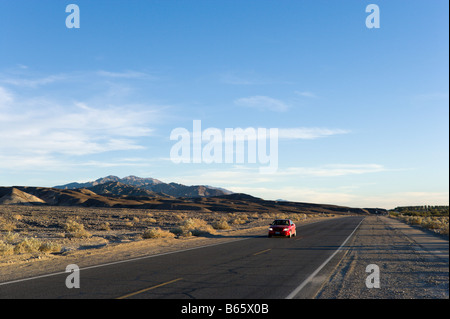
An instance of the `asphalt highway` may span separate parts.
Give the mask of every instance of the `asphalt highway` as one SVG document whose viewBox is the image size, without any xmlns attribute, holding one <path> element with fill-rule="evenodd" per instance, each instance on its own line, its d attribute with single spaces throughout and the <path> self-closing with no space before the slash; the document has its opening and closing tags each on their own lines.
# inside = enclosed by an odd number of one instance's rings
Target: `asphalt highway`
<svg viewBox="0 0 450 319">
<path fill-rule="evenodd" d="M 258 236 L 235 238 L 230 242 L 199 248 L 152 256 L 91 267 L 79 270 L 80 288 L 66 288 L 66 278 L 71 274 L 63 272 L 16 282 L 0 283 L 0 298 L 55 299 L 73 298 L 96 299 L 132 299 L 136 298 L 157 299 L 264 299 L 309 298 L 317 285 L 321 284 L 320 278 L 326 277 L 327 269 L 331 270 L 338 257 L 337 253 L 343 251 L 346 242 L 358 227 L 364 217 L 353 216 L 307 224 L 297 228 L 297 236 L 292 238 L 268 238 L 265 232 Z"/>
</svg>

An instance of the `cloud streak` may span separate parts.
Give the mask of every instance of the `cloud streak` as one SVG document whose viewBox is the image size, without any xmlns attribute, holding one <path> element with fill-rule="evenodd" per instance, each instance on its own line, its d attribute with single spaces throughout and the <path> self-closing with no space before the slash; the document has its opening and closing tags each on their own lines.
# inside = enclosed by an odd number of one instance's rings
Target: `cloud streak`
<svg viewBox="0 0 450 319">
<path fill-rule="evenodd" d="M 60 81 L 67 79 L 67 75 L 48 75 L 50 76 L 31 78 L 27 78 L 23 77 L 19 78 L 11 77 L 5 77 L 1 79 L 0 80 L 2 83 L 16 86 L 21 87 L 26 87 L 35 88 L 39 86 L 45 85 Z"/>
<path fill-rule="evenodd" d="M 331 177 L 329 178 L 353 175 L 357 175 L 379 173 L 388 171 L 390 170 L 380 164 L 331 164 L 322 166 L 308 167 L 297 167 L 279 168 L 275 174 L 262 174 L 256 167 L 240 166 L 235 166 L 231 169 L 225 170 L 214 169 L 198 171 L 195 175 L 180 177 L 182 182 L 189 184 L 194 182 L 199 179 L 213 185 L 224 185 L 224 187 L 255 184 L 272 183 L 276 180 L 283 181 L 293 176 L 302 177 L 316 177 L 320 178 Z"/>
<path fill-rule="evenodd" d="M 284 112 L 288 110 L 289 106 L 285 103 L 283 101 L 266 96 L 252 96 L 250 97 L 240 98 L 235 100 L 234 103 L 239 106 L 254 108 L 260 110 L 265 110 L 279 112 Z"/>
<path fill-rule="evenodd" d="M 302 127 L 300 128 L 281 128 L 278 130 L 279 138 L 282 139 L 304 139 L 309 140 L 337 135 L 350 133 L 350 130 L 339 129 L 317 128 L 308 128 Z"/>
<path fill-rule="evenodd" d="M 387 170 L 383 165 L 377 164 L 330 164 L 326 165 L 317 167 L 291 167 L 284 170 L 281 174 L 290 175 L 306 176 L 321 177 L 333 177 L 351 175 L 358 175 L 372 173 L 377 173 L 387 171 Z"/>
<path fill-rule="evenodd" d="M 0 141 L 0 150 L 2 154 L 18 154 L 30 156 L 58 154 L 79 156 L 83 155 L 103 153 L 108 151 L 133 150 L 145 148 L 137 143 L 137 138 L 151 135 L 153 131 L 150 126 L 158 117 L 158 111 L 150 106 L 136 105 L 105 106 L 99 107 L 80 102 L 67 103 L 43 98 L 23 99 L 0 87 L 0 103 L 2 107 L 2 112 L 0 116 L 0 136 L 5 136 Z"/>
<path fill-rule="evenodd" d="M 64 73 L 46 75 L 34 74 L 23 68 L 20 72 L 6 73 L 0 73 L 0 84 L 12 86 L 20 88 L 37 88 L 48 85 L 55 84 L 62 82 L 84 82 L 88 79 L 93 82 L 93 79 L 100 80 L 139 80 L 143 81 L 148 80 L 157 80 L 158 78 L 148 73 L 130 70 L 118 72 L 114 71 L 99 70 L 97 71 L 83 71 Z"/>
<path fill-rule="evenodd" d="M 157 78 L 153 76 L 143 72 L 131 71 L 130 70 L 122 72 L 114 72 L 101 70 L 96 72 L 96 76 L 97 75 L 104 77 L 120 79 L 155 79 Z"/>
<path fill-rule="evenodd" d="M 317 98 L 317 95 L 315 93 L 307 91 L 295 91 L 294 93 L 300 96 L 308 98 Z"/>
</svg>

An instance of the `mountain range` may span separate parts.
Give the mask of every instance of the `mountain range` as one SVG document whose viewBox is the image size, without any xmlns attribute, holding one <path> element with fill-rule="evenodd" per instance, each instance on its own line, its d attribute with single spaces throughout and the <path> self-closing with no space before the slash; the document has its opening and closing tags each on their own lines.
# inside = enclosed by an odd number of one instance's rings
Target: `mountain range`
<svg viewBox="0 0 450 319">
<path fill-rule="evenodd" d="M 111 175 L 90 182 L 82 183 L 71 183 L 53 187 L 59 189 L 79 189 L 84 188 L 89 189 L 98 194 L 127 195 L 139 196 L 186 197 L 190 198 L 201 197 L 207 197 L 225 195 L 231 194 L 232 192 L 225 189 L 202 185 L 188 186 L 176 183 L 165 183 L 157 179 L 151 178 L 143 178 L 135 176 L 129 176 L 122 178 Z"/>
</svg>

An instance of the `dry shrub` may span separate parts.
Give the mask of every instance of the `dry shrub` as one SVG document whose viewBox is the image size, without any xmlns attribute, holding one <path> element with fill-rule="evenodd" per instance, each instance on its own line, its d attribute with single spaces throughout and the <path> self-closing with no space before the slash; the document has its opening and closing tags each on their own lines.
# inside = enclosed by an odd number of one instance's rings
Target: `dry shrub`
<svg viewBox="0 0 450 319">
<path fill-rule="evenodd" d="M 240 218 L 242 217 L 238 217 L 231 220 L 232 225 L 233 224 L 236 225 L 245 224 L 247 220 L 245 219 Z"/>
<path fill-rule="evenodd" d="M 48 253 L 58 252 L 62 249 L 60 245 L 52 242 L 44 242 L 38 239 L 33 237 L 29 238 L 28 237 L 20 239 L 18 234 L 8 233 L 0 240 L 0 256 L 4 256 L 16 254 L 31 253 L 39 253 L 37 252 Z"/>
<path fill-rule="evenodd" d="M 180 224 L 180 226 L 175 228 L 170 231 L 178 236 L 182 237 L 199 236 L 206 235 L 214 233 L 214 230 L 212 226 L 207 224 L 207 222 L 201 219 L 193 218 L 189 218 Z"/>
<path fill-rule="evenodd" d="M 14 233 L 8 232 L 8 233 L 2 236 L 2 240 L 9 244 L 12 244 L 18 241 L 19 235 L 18 233 Z"/>
<path fill-rule="evenodd" d="M 14 246 L 5 242 L 1 240 L 0 241 L 0 256 L 5 256 L 12 255 L 14 252 Z"/>
<path fill-rule="evenodd" d="M 411 225 L 415 225 L 429 229 L 437 233 L 447 235 L 449 234 L 449 217 L 443 216 L 445 217 L 432 217 L 414 216 L 398 215 L 397 217 L 407 223 Z"/>
<path fill-rule="evenodd" d="M 16 254 L 25 253 L 31 253 L 39 251 L 39 247 L 40 247 L 42 243 L 37 239 L 33 238 L 26 238 L 17 243 L 14 247 L 14 251 Z"/>
<path fill-rule="evenodd" d="M 212 226 L 214 229 L 221 230 L 226 230 L 231 228 L 232 227 L 228 224 L 227 220 L 223 218 L 223 219 L 220 220 L 213 223 Z"/>
<path fill-rule="evenodd" d="M 15 228 L 15 224 L 12 222 L 8 220 L 3 217 L 0 217 L 0 231 L 13 231 Z"/>
<path fill-rule="evenodd" d="M 110 225 L 110 223 L 108 222 L 102 222 L 99 226 L 99 228 L 100 230 L 109 231 L 111 230 Z"/>
<path fill-rule="evenodd" d="M 61 250 L 61 245 L 55 243 L 49 242 L 43 242 L 38 249 L 40 252 L 47 253 L 60 252 Z"/>
<path fill-rule="evenodd" d="M 146 223 L 150 223 L 152 224 L 157 223 L 157 220 L 155 218 L 151 217 L 147 217 L 146 219 L 145 217 L 142 221 Z"/>
<path fill-rule="evenodd" d="M 173 213 L 172 215 L 174 219 L 180 221 L 185 219 L 186 218 L 186 214 L 184 213 Z"/>
<path fill-rule="evenodd" d="M 155 228 L 151 228 L 146 230 L 142 235 L 142 236 L 144 239 L 163 238 L 171 238 L 175 237 L 175 234 L 171 232 L 166 230 L 162 230 L 161 228 L 157 227 Z"/>
<path fill-rule="evenodd" d="M 66 237 L 73 238 L 88 238 L 92 236 L 89 232 L 84 229 L 84 225 L 72 220 L 68 220 L 64 225 L 64 229 L 67 233 L 66 232 Z"/>
<path fill-rule="evenodd" d="M 132 221 L 128 221 L 123 224 L 127 227 L 131 227 L 130 228 L 134 226 L 134 223 Z"/>
<path fill-rule="evenodd" d="M 272 218 L 271 214 L 267 213 L 262 213 L 260 216 L 260 218 L 265 219 L 272 219 Z"/>
</svg>

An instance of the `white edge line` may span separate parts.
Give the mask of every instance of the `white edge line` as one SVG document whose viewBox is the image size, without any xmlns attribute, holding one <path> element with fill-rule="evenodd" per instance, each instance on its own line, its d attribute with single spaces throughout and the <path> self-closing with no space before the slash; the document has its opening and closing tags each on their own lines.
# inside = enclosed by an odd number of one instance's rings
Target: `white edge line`
<svg viewBox="0 0 450 319">
<path fill-rule="evenodd" d="M 245 238 L 229 241 L 207 245 L 195 247 L 179 250 L 151 255 L 144 256 L 113 262 L 96 265 L 80 268 L 80 271 L 107 266 L 124 263 L 129 262 L 151 258 L 172 254 L 193 250 L 198 249 L 216 246 L 231 243 L 241 241 L 249 239 L 254 237 Z M 0 286 L 17 283 L 32 280 L 53 276 L 55 276 L 67 273 L 68 272 L 59 272 L 48 274 L 41 275 L 32 277 L 14 280 L 6 282 L 0 283 Z"/>
<path fill-rule="evenodd" d="M 320 271 L 342 248 L 346 243 L 352 236 L 354 233 L 359 227 L 362 222 L 365 218 L 365 216 L 352 232 L 341 245 L 330 257 L 326 260 L 309 276 L 295 289 L 284 299 L 292 299 L 310 282 Z"/>
</svg>

